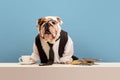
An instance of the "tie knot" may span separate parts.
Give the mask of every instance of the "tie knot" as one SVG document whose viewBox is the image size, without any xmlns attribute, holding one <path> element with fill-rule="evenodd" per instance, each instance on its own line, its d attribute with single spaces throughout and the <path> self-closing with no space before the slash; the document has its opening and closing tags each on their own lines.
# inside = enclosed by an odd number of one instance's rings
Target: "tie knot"
<svg viewBox="0 0 120 80">
<path fill-rule="evenodd" d="M 47 42 L 50 47 L 52 48 L 53 46 L 53 44 L 52 44 L 48 42 Z"/>
</svg>

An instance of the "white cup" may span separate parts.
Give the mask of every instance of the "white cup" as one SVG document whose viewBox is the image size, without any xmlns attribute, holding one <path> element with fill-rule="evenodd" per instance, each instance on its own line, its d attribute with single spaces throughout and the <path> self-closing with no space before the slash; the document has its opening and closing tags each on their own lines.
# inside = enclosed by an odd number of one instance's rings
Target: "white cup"
<svg viewBox="0 0 120 80">
<path fill-rule="evenodd" d="M 23 62 L 27 63 L 32 62 L 32 60 L 31 56 L 27 55 L 23 55 L 19 58 L 19 62 Z"/>
</svg>

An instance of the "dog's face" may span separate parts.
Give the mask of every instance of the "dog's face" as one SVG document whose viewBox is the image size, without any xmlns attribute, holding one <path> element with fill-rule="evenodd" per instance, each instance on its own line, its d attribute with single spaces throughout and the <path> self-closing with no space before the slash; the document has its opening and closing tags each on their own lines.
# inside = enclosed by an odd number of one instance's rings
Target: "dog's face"
<svg viewBox="0 0 120 80">
<path fill-rule="evenodd" d="M 62 24 L 62 20 L 58 17 L 54 16 L 49 16 L 45 17 L 38 19 L 37 23 L 38 31 L 42 39 L 43 38 L 46 42 L 55 43 L 55 41 L 60 35 L 61 29 L 60 25 Z"/>
</svg>

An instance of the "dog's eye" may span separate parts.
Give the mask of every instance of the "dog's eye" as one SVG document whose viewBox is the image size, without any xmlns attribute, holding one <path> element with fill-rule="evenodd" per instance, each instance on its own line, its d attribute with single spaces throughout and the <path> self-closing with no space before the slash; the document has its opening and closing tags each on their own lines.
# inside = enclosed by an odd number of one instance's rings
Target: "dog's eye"
<svg viewBox="0 0 120 80">
<path fill-rule="evenodd" d="M 52 21 L 52 24 L 56 24 L 56 21 Z"/>
</svg>

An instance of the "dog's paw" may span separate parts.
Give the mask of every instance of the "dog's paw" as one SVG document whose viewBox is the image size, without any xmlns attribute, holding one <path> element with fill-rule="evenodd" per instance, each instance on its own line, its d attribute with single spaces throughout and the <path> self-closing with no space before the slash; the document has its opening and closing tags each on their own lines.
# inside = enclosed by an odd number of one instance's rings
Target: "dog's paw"
<svg viewBox="0 0 120 80">
<path fill-rule="evenodd" d="M 80 65 L 81 64 L 80 60 L 74 60 L 70 63 L 73 65 Z"/>
</svg>

